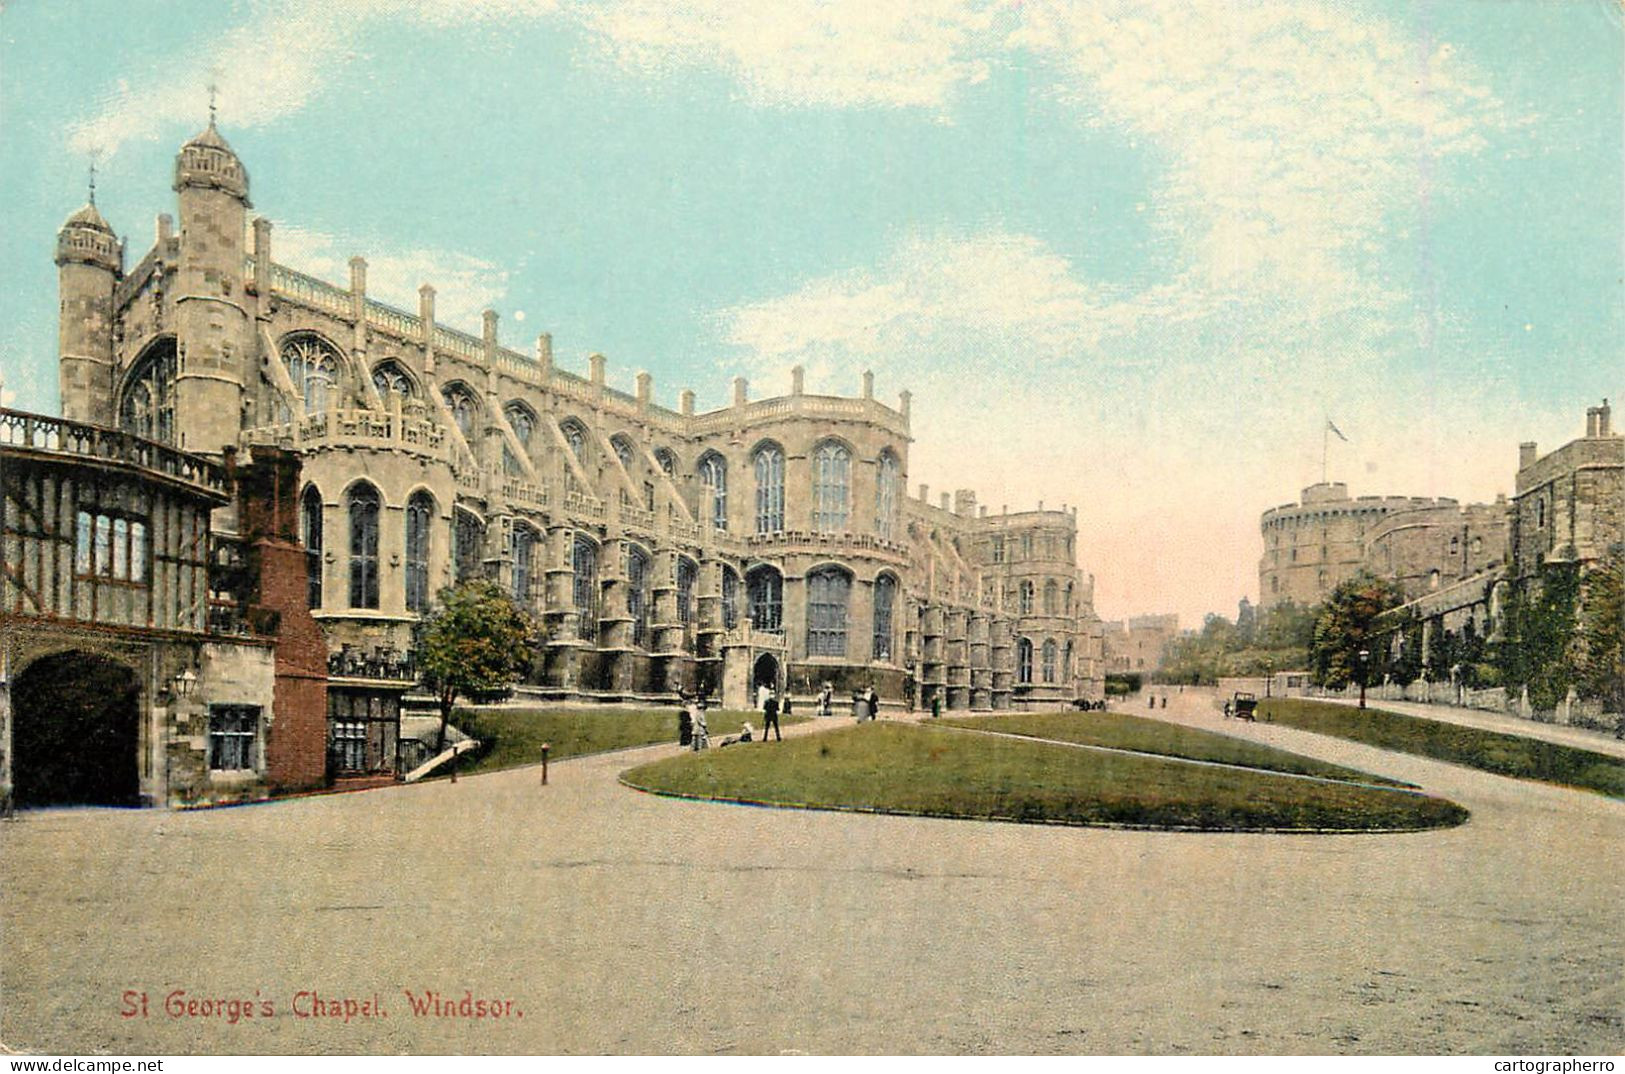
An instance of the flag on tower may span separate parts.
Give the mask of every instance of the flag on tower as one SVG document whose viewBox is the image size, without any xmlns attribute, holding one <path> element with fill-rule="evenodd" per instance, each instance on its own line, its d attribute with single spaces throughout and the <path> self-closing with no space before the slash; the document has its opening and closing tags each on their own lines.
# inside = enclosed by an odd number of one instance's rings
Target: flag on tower
<svg viewBox="0 0 1625 1074">
<path fill-rule="evenodd" d="M 1336 435 L 1344 442 L 1349 442 L 1345 434 L 1328 418 L 1326 423 L 1329 430 Z"/>
</svg>

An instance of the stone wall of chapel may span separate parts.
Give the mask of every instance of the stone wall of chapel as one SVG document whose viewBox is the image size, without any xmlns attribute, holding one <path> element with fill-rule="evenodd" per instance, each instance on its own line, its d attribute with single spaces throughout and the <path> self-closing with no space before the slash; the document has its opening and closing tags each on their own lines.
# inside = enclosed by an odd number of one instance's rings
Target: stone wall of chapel
<svg viewBox="0 0 1625 1074">
<path fill-rule="evenodd" d="M 908 498 L 909 410 L 876 403 L 867 373 L 857 397 L 805 394 L 799 369 L 791 373 L 789 394 L 754 400 L 738 380 L 730 406 L 696 414 L 690 392 L 676 410 L 655 404 L 652 382 L 640 373 L 633 393 L 608 386 L 604 358 L 594 355 L 582 376 L 554 366 L 548 337 L 537 338 L 534 357 L 502 345 L 498 316 L 488 311 L 477 335 L 437 322 L 432 288 L 423 288 L 416 314 L 368 298 L 365 261 L 353 259 L 347 286 L 316 279 L 275 262 L 273 229 L 262 219 L 247 227 L 243 194 L 187 181 L 178 230 L 163 216 L 152 248 L 114 287 L 116 362 L 121 379 L 155 341 L 174 337 L 183 379 L 194 351 L 210 374 L 238 381 L 218 389 L 199 382 L 178 397 L 176 427 L 236 430 L 242 443 L 289 447 L 303 459 L 303 481 L 320 493 L 322 606 L 314 611 L 330 646 L 407 648 L 416 616 L 406 609 L 406 505 L 415 492 L 428 492 L 436 505 L 428 553 L 429 595 L 455 580 L 453 521 L 466 511 L 485 525 L 478 572 L 515 587 L 515 533 L 528 527 L 535 535 L 530 588 L 519 594 L 546 623 L 552 638 L 535 676 L 537 688 L 577 696 L 656 695 L 710 681 L 768 651 L 787 665 L 792 690 L 826 681 L 876 685 L 888 699 L 928 700 L 921 667 L 926 648 L 950 707 L 1006 707 L 1013 701 L 1013 645 L 1025 633 L 1073 645 L 1073 674 L 1044 693 L 1057 703 L 1098 687 L 1100 641 L 1090 580 L 1075 567 L 1075 522 L 1066 512 L 1037 512 L 1020 522 L 977 519 L 968 491 L 917 540 L 908 535 L 917 513 Z M 725 568 L 743 577 L 756 565 L 772 566 L 783 578 L 783 631 L 766 633 L 722 624 L 721 593 Z M 350 608 L 349 490 L 364 480 L 379 492 L 378 608 Z M 808 576 L 830 566 L 851 576 L 845 654 L 817 657 L 808 652 Z M 846 526 L 818 533 L 812 457 L 831 439 L 850 452 Z M 337 366 L 323 404 L 309 413 L 281 353 L 296 336 L 318 341 Z M 755 452 L 770 441 L 784 452 L 784 519 L 772 532 L 757 533 Z M 1043 550 L 1024 563 L 986 564 L 983 538 L 992 527 L 1030 524 Z M 648 635 L 634 644 L 625 561 L 634 545 L 649 555 Z M 598 550 L 593 619 L 584 630 L 576 611 L 572 548 L 580 536 Z M 898 580 L 889 659 L 875 659 L 875 583 L 887 573 Z M 716 531 L 698 464 L 714 452 L 726 467 L 725 528 Z M 675 579 L 681 559 L 696 565 L 692 621 L 680 622 Z M 890 518 L 878 518 L 880 460 L 889 455 L 898 465 Z M 406 374 L 410 399 L 378 391 L 373 374 L 387 361 Z M 1035 606 L 1026 618 L 1007 608 L 1006 588 L 1022 578 L 1035 584 Z M 465 392 L 472 415 L 461 428 L 446 401 L 447 389 Z M 528 446 L 508 416 L 517 407 L 536 419 Z M 579 457 L 567 446 L 566 426 L 583 433 Z M 1057 608 L 1043 608 L 1045 582 L 1056 584 Z M 235 520 L 223 509 L 215 527 L 230 533 Z"/>
</svg>

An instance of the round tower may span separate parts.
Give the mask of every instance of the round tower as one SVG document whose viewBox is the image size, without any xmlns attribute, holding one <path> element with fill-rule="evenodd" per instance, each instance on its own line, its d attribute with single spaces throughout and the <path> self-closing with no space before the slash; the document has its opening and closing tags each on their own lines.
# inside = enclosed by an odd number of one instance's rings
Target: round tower
<svg viewBox="0 0 1625 1074">
<path fill-rule="evenodd" d="M 176 380 L 176 424 L 180 448 L 215 455 L 239 440 L 244 379 L 254 353 L 253 321 L 245 305 L 244 279 L 249 177 L 239 159 L 218 132 L 212 119 L 207 129 L 182 147 L 177 157 L 174 189 L 178 193 L 180 230 L 176 302 L 178 365 Z"/>
<path fill-rule="evenodd" d="M 121 271 L 122 246 L 92 201 L 69 217 L 59 232 L 55 260 L 59 270 L 59 371 L 62 414 L 68 419 L 107 425 L 116 424 L 113 398 L 115 374 L 113 315 L 114 290 Z"/>
</svg>

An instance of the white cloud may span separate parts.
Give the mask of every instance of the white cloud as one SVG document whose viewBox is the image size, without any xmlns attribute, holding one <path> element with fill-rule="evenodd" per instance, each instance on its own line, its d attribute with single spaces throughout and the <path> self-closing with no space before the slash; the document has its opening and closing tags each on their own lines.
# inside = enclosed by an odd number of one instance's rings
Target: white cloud
<svg viewBox="0 0 1625 1074">
<path fill-rule="evenodd" d="M 557 9 L 555 0 L 311 0 L 290 0 L 280 3 L 261 2 L 245 23 L 223 35 L 214 47 L 196 47 L 174 55 L 147 77 L 122 81 L 98 103 L 97 111 L 69 133 L 69 148 L 77 154 L 112 156 L 125 142 L 157 139 L 176 127 L 200 126 L 211 83 L 217 87 L 220 107 L 234 128 L 258 127 L 301 111 L 321 93 L 330 77 L 356 58 L 360 33 L 370 21 L 384 19 L 413 21 L 434 28 L 454 27 L 468 22 L 539 17 Z"/>
<path fill-rule="evenodd" d="M 1127 128 L 1151 140 L 1172 157 L 1156 203 L 1161 224 L 1184 242 L 1189 256 L 1184 291 L 1200 304 L 1222 295 L 1255 295 L 1265 289 L 1309 315 L 1392 303 L 1402 296 L 1368 269 L 1374 246 L 1397 220 L 1428 213 L 1430 201 L 1447 193 L 1448 177 L 1438 162 L 1482 149 L 1485 129 L 1508 123 L 1500 105 L 1447 44 L 1409 37 L 1387 22 L 1345 5 L 1111 0 L 1096 4 L 1042 2 L 1025 5 L 1023 23 L 1007 43 L 1028 50 L 1061 72 L 1063 91 L 1092 122 Z"/>
<path fill-rule="evenodd" d="M 575 4 L 573 10 L 604 48 L 627 68 L 650 74 L 681 66 L 709 66 L 723 69 L 738 81 L 752 100 L 768 104 L 942 108 L 957 87 L 982 81 L 989 75 L 989 40 L 995 4 L 970 0 L 783 0 L 768 5 L 731 0 L 610 0 L 601 4 Z"/>
<path fill-rule="evenodd" d="M 273 255 L 277 262 L 343 286 L 349 281 L 349 258 L 359 253 L 367 262 L 367 289 L 370 296 L 415 314 L 418 304 L 418 288 L 427 281 L 436 288 L 436 321 L 477 334 L 482 310 L 497 305 L 507 292 L 511 274 L 491 262 L 459 252 L 425 248 L 393 248 L 369 244 L 347 237 L 291 226 L 273 230 Z"/>
<path fill-rule="evenodd" d="M 720 326 L 725 341 L 750 353 L 759 369 L 780 368 L 798 361 L 814 376 L 865 361 L 882 362 L 888 370 L 929 371 L 943 353 L 984 355 L 988 361 L 1051 362 L 1080 357 L 1096 343 L 1113 315 L 1112 307 L 1073 275 L 1070 264 L 1032 236 L 992 233 L 969 238 L 913 237 L 903 241 L 874 271 L 853 271 L 815 280 L 790 295 L 722 312 Z"/>
</svg>

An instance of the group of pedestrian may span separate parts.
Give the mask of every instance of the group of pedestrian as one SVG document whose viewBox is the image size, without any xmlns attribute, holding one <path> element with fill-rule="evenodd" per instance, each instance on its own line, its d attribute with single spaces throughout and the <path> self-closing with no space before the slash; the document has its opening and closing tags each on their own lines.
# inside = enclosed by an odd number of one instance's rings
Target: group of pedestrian
<svg viewBox="0 0 1625 1074">
<path fill-rule="evenodd" d="M 682 704 L 678 716 L 679 746 L 696 752 L 709 748 L 710 744 L 706 715 L 707 704 L 705 697 L 698 695 L 679 694 Z M 748 723 L 746 733 L 750 732 Z"/>
<path fill-rule="evenodd" d="M 1158 696 L 1148 694 L 1148 703 L 1150 708 L 1154 709 L 1158 708 Z M 1163 694 L 1160 699 L 1160 707 L 1166 710 L 1168 702 L 1167 694 Z"/>
</svg>

